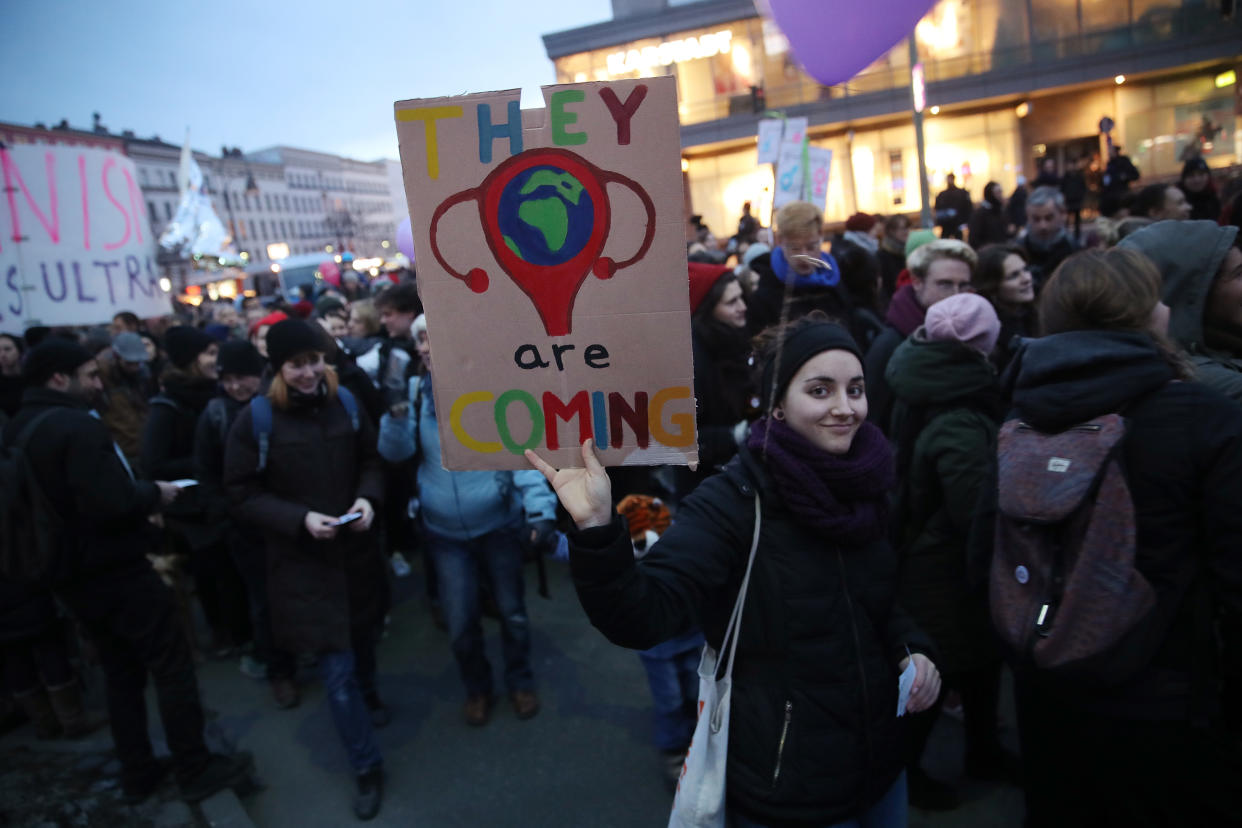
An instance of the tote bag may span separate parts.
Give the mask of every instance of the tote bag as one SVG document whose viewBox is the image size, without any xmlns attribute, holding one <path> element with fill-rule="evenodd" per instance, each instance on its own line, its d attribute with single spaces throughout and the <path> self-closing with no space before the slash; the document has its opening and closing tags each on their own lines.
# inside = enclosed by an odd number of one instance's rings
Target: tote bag
<svg viewBox="0 0 1242 828">
<path fill-rule="evenodd" d="M 724 678 L 717 679 L 720 653 L 705 643 L 698 672 L 700 683 L 697 720 L 691 743 L 678 785 L 669 822 L 669 828 L 725 828 L 725 792 L 732 676 L 744 605 L 760 534 L 760 500 L 756 494 L 753 537 L 745 575 L 721 644 L 721 651 L 729 649 Z"/>
</svg>

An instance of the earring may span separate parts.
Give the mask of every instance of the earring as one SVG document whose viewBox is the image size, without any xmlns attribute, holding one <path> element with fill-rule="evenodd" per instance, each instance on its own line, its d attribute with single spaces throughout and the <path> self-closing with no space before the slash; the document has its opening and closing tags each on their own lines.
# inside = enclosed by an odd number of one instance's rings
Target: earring
<svg viewBox="0 0 1242 828">
<path fill-rule="evenodd" d="M 773 418 L 779 421 L 784 421 L 784 414 L 782 409 L 777 408 L 773 410 L 772 415 Z"/>
</svg>

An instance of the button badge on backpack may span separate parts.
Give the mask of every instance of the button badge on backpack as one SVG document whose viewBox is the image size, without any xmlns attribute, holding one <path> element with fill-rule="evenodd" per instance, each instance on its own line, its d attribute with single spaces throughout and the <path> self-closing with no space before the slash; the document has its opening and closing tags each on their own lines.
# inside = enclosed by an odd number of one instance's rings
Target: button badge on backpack
<svg viewBox="0 0 1242 828">
<path fill-rule="evenodd" d="M 1024 585 L 1029 582 L 1030 576 L 1028 569 L 1024 565 L 1020 565 L 1015 568 L 1014 573 L 1015 578 L 1019 583 Z"/>
</svg>

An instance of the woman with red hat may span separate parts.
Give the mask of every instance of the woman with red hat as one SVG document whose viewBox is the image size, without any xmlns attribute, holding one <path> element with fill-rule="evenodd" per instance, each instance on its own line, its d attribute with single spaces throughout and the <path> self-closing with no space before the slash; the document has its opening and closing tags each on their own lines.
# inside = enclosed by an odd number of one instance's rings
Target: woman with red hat
<svg viewBox="0 0 1242 828">
<path fill-rule="evenodd" d="M 686 495 L 700 482 L 721 467 L 737 453 L 735 432 L 747 419 L 747 415 L 753 407 L 750 399 L 754 392 L 749 365 L 751 350 L 747 329 L 747 307 L 741 286 L 733 270 L 727 266 L 696 263 L 689 263 L 692 337 L 700 464 L 694 473 L 678 466 L 678 495 Z"/>
</svg>

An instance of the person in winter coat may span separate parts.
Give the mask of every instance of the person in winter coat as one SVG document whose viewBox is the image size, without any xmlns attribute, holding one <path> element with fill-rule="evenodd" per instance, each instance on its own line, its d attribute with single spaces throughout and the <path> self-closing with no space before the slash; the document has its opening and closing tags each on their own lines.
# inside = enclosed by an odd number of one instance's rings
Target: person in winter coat
<svg viewBox="0 0 1242 828">
<path fill-rule="evenodd" d="M 1004 200 L 1003 191 L 999 183 L 992 181 L 985 187 L 983 199 L 972 213 L 968 228 L 968 240 L 971 247 L 977 250 L 988 244 L 1005 242 L 1009 237 L 1006 218 L 1004 214 Z"/>
<path fill-rule="evenodd" d="M 979 251 L 979 262 L 972 281 L 973 290 L 991 303 L 1000 321 L 1000 331 L 995 348 L 990 358 L 999 375 L 1003 373 L 1015 350 L 1014 337 L 1030 338 L 1038 335 L 1038 328 L 1033 277 L 1028 266 L 1024 249 L 1017 245 L 991 245 Z"/>
<path fill-rule="evenodd" d="M 737 452 L 736 433 L 751 413 L 751 399 L 755 391 L 750 376 L 751 345 L 746 332 L 747 308 L 737 276 L 727 266 L 689 263 L 692 344 L 693 348 L 697 430 L 699 445 L 699 468 L 694 472 L 678 467 L 678 494 L 685 495 L 730 460 Z"/>
<path fill-rule="evenodd" d="M 840 284 L 840 270 L 833 256 L 823 251 L 823 218 L 818 208 L 808 202 L 791 202 L 780 209 L 776 216 L 776 247 L 769 253 L 758 256 L 751 263 L 751 268 L 759 274 L 759 285 L 748 304 L 748 327 L 753 334 L 781 321 L 783 311 L 787 320 L 797 319 L 813 310 L 820 310 L 831 317 L 845 318 L 850 310 L 849 300 Z M 785 308 L 787 291 L 790 297 Z"/>
<path fill-rule="evenodd" d="M 885 328 L 879 311 L 881 280 L 877 258 L 856 245 L 840 244 L 834 255 L 841 272 L 841 284 L 850 299 L 851 307 L 848 317 L 842 320 L 846 325 L 864 353 Z"/>
<path fill-rule="evenodd" d="M 253 402 L 241 411 L 229 433 L 224 466 L 224 485 L 233 501 L 235 518 L 262 531 L 267 551 L 267 579 L 274 645 L 294 653 L 316 653 L 329 708 L 358 785 L 353 810 L 359 819 L 371 819 L 379 812 L 383 789 L 383 763 L 372 729 L 389 721 L 389 713 L 376 691 L 376 643 L 382 623 L 387 586 L 384 565 L 370 529 L 383 495 L 381 463 L 375 449 L 376 433 L 368 418 L 342 400 L 335 372 L 325 363 L 321 338 L 309 322 L 287 319 L 272 326 L 267 336 L 268 357 L 276 373 L 266 396 L 271 412 L 270 431 L 265 432 L 266 456 L 261 456 Z M 342 525 L 341 518 L 355 515 L 356 519 Z"/>
<path fill-rule="evenodd" d="M 899 213 L 888 217 L 884 223 L 884 231 L 877 256 L 879 261 L 882 284 L 880 295 L 879 310 L 882 314 L 897 289 L 897 276 L 906 268 L 906 243 L 911 231 L 911 224 L 908 217 Z"/>
<path fill-rule="evenodd" d="M 944 298 L 968 290 L 977 264 L 977 254 L 963 242 L 952 239 L 939 239 L 919 247 L 907 257 L 912 283 L 900 289 L 890 304 L 886 319 L 887 325 L 865 354 L 868 379 L 868 419 L 885 431 L 891 422 L 892 396 L 885 377 L 888 362 L 896 348 L 923 323 L 927 308 Z"/>
<path fill-rule="evenodd" d="M 136 333 L 126 331 L 114 337 L 111 349 L 100 355 L 99 363 L 105 390 L 101 418 L 134 468 L 141 469 L 141 443 L 150 407 L 150 399 L 157 394 L 158 384 L 150 369 L 150 358 L 142 338 Z"/>
<path fill-rule="evenodd" d="M 34 725 L 37 738 L 44 739 L 58 738 L 77 739 L 98 730 L 107 720 L 84 707 L 81 686 L 70 664 L 67 643 L 66 626 L 58 612 L 51 592 L 46 586 L 12 582 L 0 575 L 0 665 L 3 669 L 3 687 Z"/>
<path fill-rule="evenodd" d="M 1073 239 L 1082 241 L 1081 222 L 1081 215 L 1088 192 L 1088 187 L 1084 171 L 1085 159 L 1073 158 L 1060 183 L 1060 189 L 1066 205 L 1066 209 L 1069 215 L 1073 220 Z"/>
<path fill-rule="evenodd" d="M 997 736 L 997 710 L 1000 686 L 1000 657 L 992 642 L 985 601 L 969 590 L 966 548 L 975 507 L 988 476 L 1003 408 L 995 373 L 987 358 L 995 347 L 1001 324 L 989 301 L 978 295 L 966 292 L 945 299 L 929 307 L 924 324 L 894 352 L 886 373 L 896 401 L 891 434 L 897 446 L 898 522 L 894 530 L 902 560 L 899 595 L 901 604 L 935 643 L 944 684 L 960 691 L 965 713 L 967 774 L 978 778 L 998 779 L 1015 772 L 1016 758 L 1004 754 Z M 957 805 L 957 795 L 950 786 L 927 775 L 918 764 L 940 710 L 936 706 L 912 719 L 909 776 L 911 803 L 925 808 L 947 808 Z"/>
<path fill-rule="evenodd" d="M 1013 236 L 1018 234 L 1025 229 L 1027 221 L 1026 204 L 1030 193 L 1025 176 L 1018 175 L 1015 188 L 1007 201 L 1006 212 L 1009 234 Z"/>
<path fill-rule="evenodd" d="M 956 186 L 956 177 L 952 172 L 945 176 L 946 189 L 936 196 L 934 206 L 937 227 L 941 229 L 941 239 L 962 239 L 962 228 L 968 225 L 973 211 L 973 203 L 968 192 L 964 189 Z"/>
<path fill-rule="evenodd" d="M 160 377 L 161 393 L 152 399 L 142 438 L 141 467 L 146 476 L 169 480 L 195 479 L 195 435 L 201 414 L 217 391 L 219 344 L 202 330 L 184 326 L 171 328 L 164 337 L 170 363 Z M 212 634 L 211 652 L 219 658 L 232 657 L 251 636 L 243 583 L 224 547 L 224 526 L 208 517 L 203 492 L 193 486 L 165 510 L 165 522 L 175 549 L 188 555 L 197 594 Z"/>
<path fill-rule="evenodd" d="M 1129 191 L 1132 183 L 1138 181 L 1142 175 L 1129 157 L 1123 153 L 1123 146 L 1110 143 L 1109 152 L 1110 156 L 1101 180 L 1101 196 L 1100 209 L 1101 215 L 1112 218 L 1121 209 L 1124 198 Z"/>
<path fill-rule="evenodd" d="M 1219 220 L 1222 212 L 1222 204 L 1212 180 L 1210 168 L 1204 158 L 1198 157 L 1185 161 L 1179 182 L 1179 186 L 1191 208 L 1190 220 L 1206 220 L 1215 222 Z"/>
<path fill-rule="evenodd" d="M 1170 310 L 1169 333 L 1173 340 L 1187 352 L 1200 381 L 1238 402 L 1242 402 L 1242 252 L 1238 246 L 1238 227 L 1219 227 L 1213 222 L 1166 221 L 1154 224 L 1126 237 L 1119 246 L 1141 252 L 1154 262 L 1163 278 L 1162 296 Z"/>
<path fill-rule="evenodd" d="M 530 450 L 525 455 L 549 479 L 577 527 L 570 537 L 570 566 L 580 600 L 592 623 L 616 645 L 644 649 L 699 624 L 709 644 L 718 649 L 747 568 L 759 505 L 759 533 L 736 651 L 727 754 L 726 806 L 734 825 L 835 824 L 847 819 L 884 826 L 905 824 L 906 796 L 903 771 L 904 719 L 897 718 L 898 673 L 912 663 L 916 674 L 908 711 L 927 709 L 939 694 L 940 682 L 927 641 L 896 603 L 897 556 L 886 539 L 888 494 L 894 480 L 888 440 L 866 420 L 867 402 L 861 354 L 848 331 L 813 314 L 777 331 L 764 355 L 762 399 L 774 400 L 725 471 L 702 484 L 680 507 L 676 521 L 642 559 L 636 562 L 624 523 L 612 508 L 609 481 L 589 439 L 583 446 L 584 468 L 554 469 Z"/>
<path fill-rule="evenodd" d="M 90 411 L 103 390 L 96 360 L 78 343 L 51 336 L 29 353 L 22 373 L 28 385 L 19 414 L 4 428 L 3 443 L 10 446 L 28 428 L 34 427 L 27 441 L 29 463 L 59 525 L 59 554 L 50 579 L 55 597 L 82 625 L 94 643 L 105 678 L 110 725 L 121 770 L 122 797 L 132 805 L 147 799 L 171 769 L 186 800 L 199 801 L 223 789 L 244 783 L 252 770 L 249 753 L 228 757 L 209 754 L 203 738 L 204 719 L 190 646 L 185 637 L 174 595 L 154 571 L 147 558 L 159 541 L 147 517 L 175 500 L 180 490 L 170 482 L 136 480 L 105 426 Z M 161 721 L 172 756 L 171 767 L 155 759 L 148 734 L 145 692 L 148 674 L 152 677 Z"/>
<path fill-rule="evenodd" d="M 1239 406 L 1191 377 L 1163 333 L 1169 314 L 1160 301 L 1160 274 L 1133 249 L 1082 252 L 1062 265 L 1040 294 L 1040 316 L 1045 336 L 1028 343 L 1015 361 L 1012 414 L 1042 432 L 1056 432 L 1108 413 L 1123 412 L 1126 424 L 1119 459 L 1135 509 L 1135 569 L 1153 593 L 1154 607 L 1108 652 L 1114 664 L 1129 664 L 1092 683 L 1053 679 L 1027 667 L 1014 668 L 1028 819 L 1030 828 L 1237 825 L 1242 808 L 1242 760 L 1237 743 L 1218 724 L 1227 700 L 1217 688 L 1215 625 L 1242 611 L 1242 411 Z M 991 547 L 991 520 L 984 520 L 975 535 Z M 997 494 L 994 483 L 988 497 L 994 511 Z"/>
<path fill-rule="evenodd" d="M 1066 258 L 1081 247 L 1070 235 L 1066 228 L 1066 207 L 1064 198 L 1059 190 L 1048 187 L 1042 187 L 1035 190 L 1028 199 L 1026 205 L 1027 231 L 1019 242 L 1023 248 L 1034 279 L 1036 292 Z"/>
<path fill-rule="evenodd" d="M 21 337 L 10 333 L 1 333 L 0 338 L 0 417 L 10 418 L 16 414 L 21 405 L 21 396 L 24 386 L 21 377 L 21 366 L 25 345 Z"/>
<path fill-rule="evenodd" d="M 492 670 L 485 653 L 479 601 L 480 577 L 487 579 L 501 616 L 505 685 L 517 718 L 530 719 L 540 711 L 530 658 L 531 634 L 524 598 L 523 545 L 541 553 L 555 535 L 555 497 L 536 471 L 451 472 L 442 467 L 438 420 L 432 392 L 433 362 L 426 327 L 417 323 L 419 356 L 427 372 L 409 382 L 409 406 L 384 415 L 380 427 L 380 454 L 391 463 L 414 463 L 420 520 L 424 531 L 427 552 L 433 560 L 452 647 L 467 696 L 463 711 L 466 724 L 478 727 L 488 723 L 495 702 Z"/>
<path fill-rule="evenodd" d="M 1191 218 L 1192 207 L 1182 190 L 1175 184 L 1159 183 L 1146 186 L 1137 193 L 1131 206 L 1131 215 L 1148 218 L 1155 222 L 1170 220 L 1187 220 Z"/>
<path fill-rule="evenodd" d="M 233 520 L 232 506 L 223 484 L 224 464 L 229 430 L 241 411 L 260 390 L 267 362 L 248 341 L 230 341 L 220 346 L 217 365 L 221 392 L 208 403 L 198 421 L 194 444 L 195 479 L 199 481 L 198 490 L 209 522 L 223 527 L 228 554 L 245 585 L 254 645 L 254 657 L 242 657 L 242 671 L 249 676 L 268 679 L 277 706 L 284 709 L 296 707 L 300 699 L 294 679 L 296 665 L 293 654 L 275 646 L 272 634 L 270 604 L 267 591 L 266 558 L 262 535 L 255 527 Z"/>
</svg>

